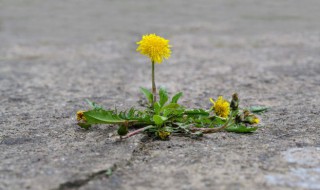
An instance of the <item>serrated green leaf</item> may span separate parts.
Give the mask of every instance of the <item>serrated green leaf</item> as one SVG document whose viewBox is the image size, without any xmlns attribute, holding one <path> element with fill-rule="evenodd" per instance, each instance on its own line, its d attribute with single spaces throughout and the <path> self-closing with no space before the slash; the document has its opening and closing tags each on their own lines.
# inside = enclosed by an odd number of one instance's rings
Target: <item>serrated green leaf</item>
<svg viewBox="0 0 320 190">
<path fill-rule="evenodd" d="M 135 115 L 136 110 L 132 107 L 128 112 L 126 115 L 128 117 L 134 117 Z"/>
<path fill-rule="evenodd" d="M 146 88 L 140 87 L 141 92 L 144 94 L 150 104 L 152 104 L 153 100 L 153 94 L 148 90 Z"/>
<path fill-rule="evenodd" d="M 268 110 L 268 107 L 262 106 L 252 106 L 248 108 L 247 108 L 250 112 L 255 113 L 260 113 L 264 112 Z"/>
<path fill-rule="evenodd" d="M 180 98 L 180 96 L 181 98 L 183 94 L 184 93 L 180 92 L 178 93 L 172 97 L 171 103 L 177 103 Z"/>
<path fill-rule="evenodd" d="M 91 101 L 87 99 L 84 100 L 94 109 L 102 109 L 102 106 L 99 105 L 94 102 Z"/>
<path fill-rule="evenodd" d="M 160 98 L 159 102 L 161 107 L 168 101 L 168 95 L 167 91 L 163 88 L 160 88 L 159 93 Z"/>
<path fill-rule="evenodd" d="M 84 112 L 84 116 L 87 124 L 117 124 L 126 122 L 128 120 L 125 120 L 121 118 L 117 115 L 112 112 L 114 111 L 98 110 L 92 110 Z"/>
<path fill-rule="evenodd" d="M 209 116 L 209 112 L 205 111 L 207 110 L 199 109 L 188 109 L 187 111 L 186 109 L 184 113 L 187 115 L 200 115 Z"/>
<path fill-rule="evenodd" d="M 160 126 L 161 125 L 169 118 L 158 115 L 155 115 L 154 114 L 153 119 L 156 125 Z"/>
<path fill-rule="evenodd" d="M 234 124 L 230 126 L 225 129 L 225 130 L 229 132 L 242 133 L 250 133 L 255 131 L 259 128 L 257 127 L 248 127 L 244 125 L 240 124 Z"/>
</svg>

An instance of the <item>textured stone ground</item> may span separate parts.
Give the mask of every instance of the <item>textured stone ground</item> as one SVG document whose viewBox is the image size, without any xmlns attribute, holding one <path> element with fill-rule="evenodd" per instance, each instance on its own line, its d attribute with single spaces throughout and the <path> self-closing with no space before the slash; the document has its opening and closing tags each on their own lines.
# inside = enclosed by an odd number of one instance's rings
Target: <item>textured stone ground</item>
<svg viewBox="0 0 320 190">
<path fill-rule="evenodd" d="M 319 137 L 320 91 L 320 43 L 319 0 L 305 0 L 261 1 L 245 0 L 153 1 L 71 0 L 67 1 L 33 0 L 0 0 L 0 180 L 0 190 L 93 189 L 266 189 L 320 189 L 320 141 Z M 165 87 L 171 92 L 184 91 L 182 102 L 189 107 L 210 107 L 208 98 L 220 95 L 229 96 L 235 91 L 240 94 L 242 106 L 263 105 L 271 107 L 270 111 L 260 116 L 265 127 L 252 134 L 219 133 L 207 135 L 201 140 L 173 136 L 169 141 L 153 141 L 141 135 L 121 142 L 114 133 L 115 127 L 97 126 L 88 131 L 81 130 L 75 123 L 74 112 L 87 106 L 83 101 L 86 97 L 107 107 L 117 106 L 121 109 L 139 105 L 138 101 L 142 98 L 137 89 L 141 86 L 150 87 L 150 66 L 147 59 L 135 52 L 135 42 L 145 33 L 158 33 L 171 40 L 173 47 L 172 58 L 165 63 L 156 67 L 157 84 Z M 104 174 L 113 169 L 111 177 Z"/>
</svg>

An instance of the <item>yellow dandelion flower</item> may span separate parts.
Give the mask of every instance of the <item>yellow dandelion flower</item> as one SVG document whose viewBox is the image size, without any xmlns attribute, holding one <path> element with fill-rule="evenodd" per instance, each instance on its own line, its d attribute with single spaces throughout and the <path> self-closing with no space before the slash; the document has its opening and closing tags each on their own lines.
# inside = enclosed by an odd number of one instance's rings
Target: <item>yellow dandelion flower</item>
<svg viewBox="0 0 320 190">
<path fill-rule="evenodd" d="M 157 34 L 151 34 L 147 35 L 143 35 L 141 40 L 138 43 L 137 41 L 138 46 L 137 51 L 146 56 L 150 58 L 152 62 L 159 63 L 160 63 L 164 60 L 162 59 L 167 59 L 170 57 L 171 53 L 169 42 L 170 41 L 166 39 L 156 35 Z"/>
<path fill-rule="evenodd" d="M 213 104 L 212 110 L 213 109 L 216 115 L 224 118 L 228 117 L 228 116 L 230 112 L 230 103 L 227 101 L 221 96 L 219 96 L 217 100 L 218 101 L 214 101 L 211 97 L 210 100 Z"/>
<path fill-rule="evenodd" d="M 77 110 L 76 117 L 77 115 L 77 120 L 80 121 L 84 121 L 85 123 L 86 119 L 87 118 L 85 118 L 83 113 L 86 111 L 80 110 L 78 112 Z"/>
</svg>

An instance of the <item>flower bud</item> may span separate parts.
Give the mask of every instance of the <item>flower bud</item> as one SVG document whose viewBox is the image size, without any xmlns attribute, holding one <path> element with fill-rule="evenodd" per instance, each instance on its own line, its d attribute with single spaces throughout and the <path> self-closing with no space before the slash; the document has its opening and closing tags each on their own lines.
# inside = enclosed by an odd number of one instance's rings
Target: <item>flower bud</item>
<svg viewBox="0 0 320 190">
<path fill-rule="evenodd" d="M 232 100 L 230 106 L 232 110 L 237 110 L 239 105 L 239 100 L 237 92 L 236 94 L 235 92 L 232 96 Z"/>
<path fill-rule="evenodd" d="M 238 113 L 235 118 L 235 122 L 238 123 L 239 123 L 243 122 L 244 118 L 244 116 L 245 115 L 241 114 Z"/>
<path fill-rule="evenodd" d="M 250 124 L 258 124 L 260 122 L 259 118 L 252 114 L 250 116 L 249 114 L 246 118 L 245 116 L 245 122 L 249 123 Z"/>
<path fill-rule="evenodd" d="M 120 125 L 117 131 L 118 135 L 123 136 L 127 134 L 128 132 L 128 127 L 125 125 Z"/>
<path fill-rule="evenodd" d="M 160 139 L 165 140 L 170 134 L 170 132 L 162 130 L 160 131 L 159 132 L 158 130 L 157 135 Z"/>
</svg>

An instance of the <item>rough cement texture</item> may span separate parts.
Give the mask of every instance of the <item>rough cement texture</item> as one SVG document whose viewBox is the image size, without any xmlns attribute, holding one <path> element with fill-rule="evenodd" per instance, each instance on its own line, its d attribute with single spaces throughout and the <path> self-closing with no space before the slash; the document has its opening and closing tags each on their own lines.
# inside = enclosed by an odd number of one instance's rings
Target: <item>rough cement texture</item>
<svg viewBox="0 0 320 190">
<path fill-rule="evenodd" d="M 320 112 L 320 2 L 316 0 L 271 0 L 265 1 L 243 0 L 174 0 L 154 1 L 70 0 L 66 1 L 36 0 L 0 0 L 0 190 L 35 190 L 144 189 L 232 189 L 320 189 L 320 140 L 319 136 Z M 270 111 L 260 116 L 264 127 L 252 134 L 217 133 L 207 135 L 200 140 L 181 137 L 171 137 L 169 141 L 154 141 L 139 135 L 124 141 L 119 141 L 112 126 L 96 126 L 88 131 L 80 129 L 75 123 L 75 111 L 88 107 L 83 100 L 87 98 L 110 108 L 116 107 L 123 109 L 138 105 L 142 97 L 137 89 L 141 86 L 150 87 L 150 65 L 147 59 L 135 52 L 136 42 L 144 33 L 156 33 L 171 40 L 173 52 L 171 59 L 156 67 L 157 86 L 164 86 L 171 92 L 184 91 L 183 104 L 192 107 L 210 107 L 209 97 L 230 96 L 234 91 L 239 93 L 242 106 L 257 105 L 270 106 Z"/>
</svg>

